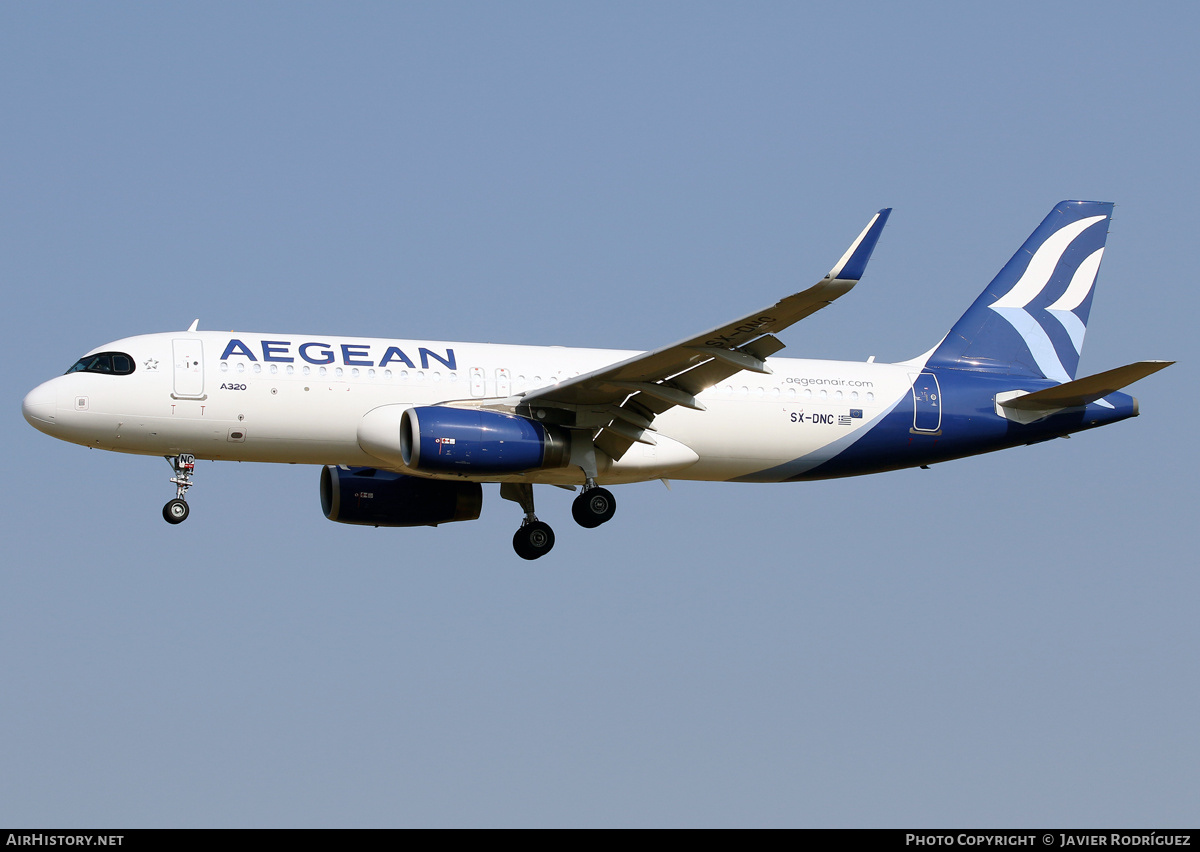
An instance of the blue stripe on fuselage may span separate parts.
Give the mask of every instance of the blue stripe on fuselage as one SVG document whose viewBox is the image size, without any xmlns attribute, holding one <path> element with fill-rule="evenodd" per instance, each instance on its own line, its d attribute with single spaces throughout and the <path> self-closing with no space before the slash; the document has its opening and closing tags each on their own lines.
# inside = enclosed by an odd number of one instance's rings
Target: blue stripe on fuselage
<svg viewBox="0 0 1200 852">
<path fill-rule="evenodd" d="M 940 369 L 934 371 L 941 389 L 941 427 L 936 433 L 914 430 L 914 400 L 911 392 L 902 397 L 893 408 L 870 425 L 808 455 L 758 473 L 740 477 L 738 481 L 768 482 L 811 480 L 852 476 L 930 464 L 1058 437 L 1131 417 L 1136 413 L 1133 397 L 1115 392 L 1105 398 L 1112 408 L 1095 403 L 1079 408 L 1070 409 L 1030 424 L 1019 424 L 995 414 L 996 394 L 1017 389 L 1032 392 L 1057 385 L 1043 380 L 1023 379 L 958 370 Z"/>
</svg>

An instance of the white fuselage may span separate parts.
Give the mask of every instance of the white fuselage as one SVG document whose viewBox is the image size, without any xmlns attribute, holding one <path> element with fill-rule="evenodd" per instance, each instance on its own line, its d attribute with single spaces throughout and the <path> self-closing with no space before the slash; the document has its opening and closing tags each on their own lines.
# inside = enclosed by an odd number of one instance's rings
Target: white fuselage
<svg viewBox="0 0 1200 852">
<path fill-rule="evenodd" d="M 636 355 L 631 351 L 256 333 L 180 332 L 128 337 L 92 351 L 128 353 L 136 368 L 128 376 L 73 372 L 42 384 L 25 402 L 38 428 L 60 438 L 91 447 L 130 453 L 169 456 L 190 452 L 200 458 L 282 463 L 362 465 L 404 471 L 403 464 L 364 451 L 359 430 L 366 414 L 383 406 L 404 408 L 442 403 L 495 404 Z M 599 481 L 615 483 L 662 477 L 726 481 L 806 458 L 814 467 L 909 396 L 919 366 L 771 358 L 772 375 L 742 372 L 698 395 L 707 411 L 672 408 L 654 421 L 656 445 L 636 443 L 617 463 L 602 463 Z M 577 483 L 584 477 L 577 467 L 523 474 L 523 481 Z M 475 478 L 502 482 L 504 475 Z"/>
</svg>

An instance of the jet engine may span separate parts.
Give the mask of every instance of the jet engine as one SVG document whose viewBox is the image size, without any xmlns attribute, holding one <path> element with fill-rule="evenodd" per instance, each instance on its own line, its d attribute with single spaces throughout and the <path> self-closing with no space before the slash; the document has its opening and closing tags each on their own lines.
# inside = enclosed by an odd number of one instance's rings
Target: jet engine
<svg viewBox="0 0 1200 852">
<path fill-rule="evenodd" d="M 322 469 L 320 487 L 322 510 L 328 519 L 342 523 L 394 527 L 429 526 L 458 521 L 474 520 L 479 517 L 482 504 L 482 489 L 479 483 L 457 480 L 452 481 L 427 479 L 364 467 L 347 467 L 328 465 Z"/>
<path fill-rule="evenodd" d="M 408 408 L 402 415 L 399 433 L 400 451 L 403 464 L 410 469 L 435 473 L 455 473 L 467 475 L 517 473 L 530 470 L 566 466 L 570 456 L 570 439 L 566 430 L 544 425 L 524 417 L 486 410 L 453 408 L 444 406 Z"/>
</svg>

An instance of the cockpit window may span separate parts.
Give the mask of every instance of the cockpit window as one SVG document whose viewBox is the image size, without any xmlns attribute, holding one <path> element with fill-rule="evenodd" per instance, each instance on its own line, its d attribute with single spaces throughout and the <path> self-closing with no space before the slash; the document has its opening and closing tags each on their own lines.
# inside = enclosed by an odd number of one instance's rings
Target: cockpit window
<svg viewBox="0 0 1200 852">
<path fill-rule="evenodd" d="M 106 352 L 87 356 L 79 360 L 66 373 L 87 372 L 115 375 L 127 375 L 134 372 L 134 362 L 127 354 L 116 352 Z"/>
</svg>

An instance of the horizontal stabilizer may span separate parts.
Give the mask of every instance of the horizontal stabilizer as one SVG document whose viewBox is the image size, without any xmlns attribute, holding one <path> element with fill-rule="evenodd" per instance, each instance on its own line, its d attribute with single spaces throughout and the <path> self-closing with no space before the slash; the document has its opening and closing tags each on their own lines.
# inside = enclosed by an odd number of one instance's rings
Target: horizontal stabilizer
<svg viewBox="0 0 1200 852">
<path fill-rule="evenodd" d="M 1049 411 L 1087 405 L 1173 364 L 1173 361 L 1143 361 L 1124 366 L 1046 389 L 999 402 L 1004 408 L 1025 411 Z"/>
</svg>

